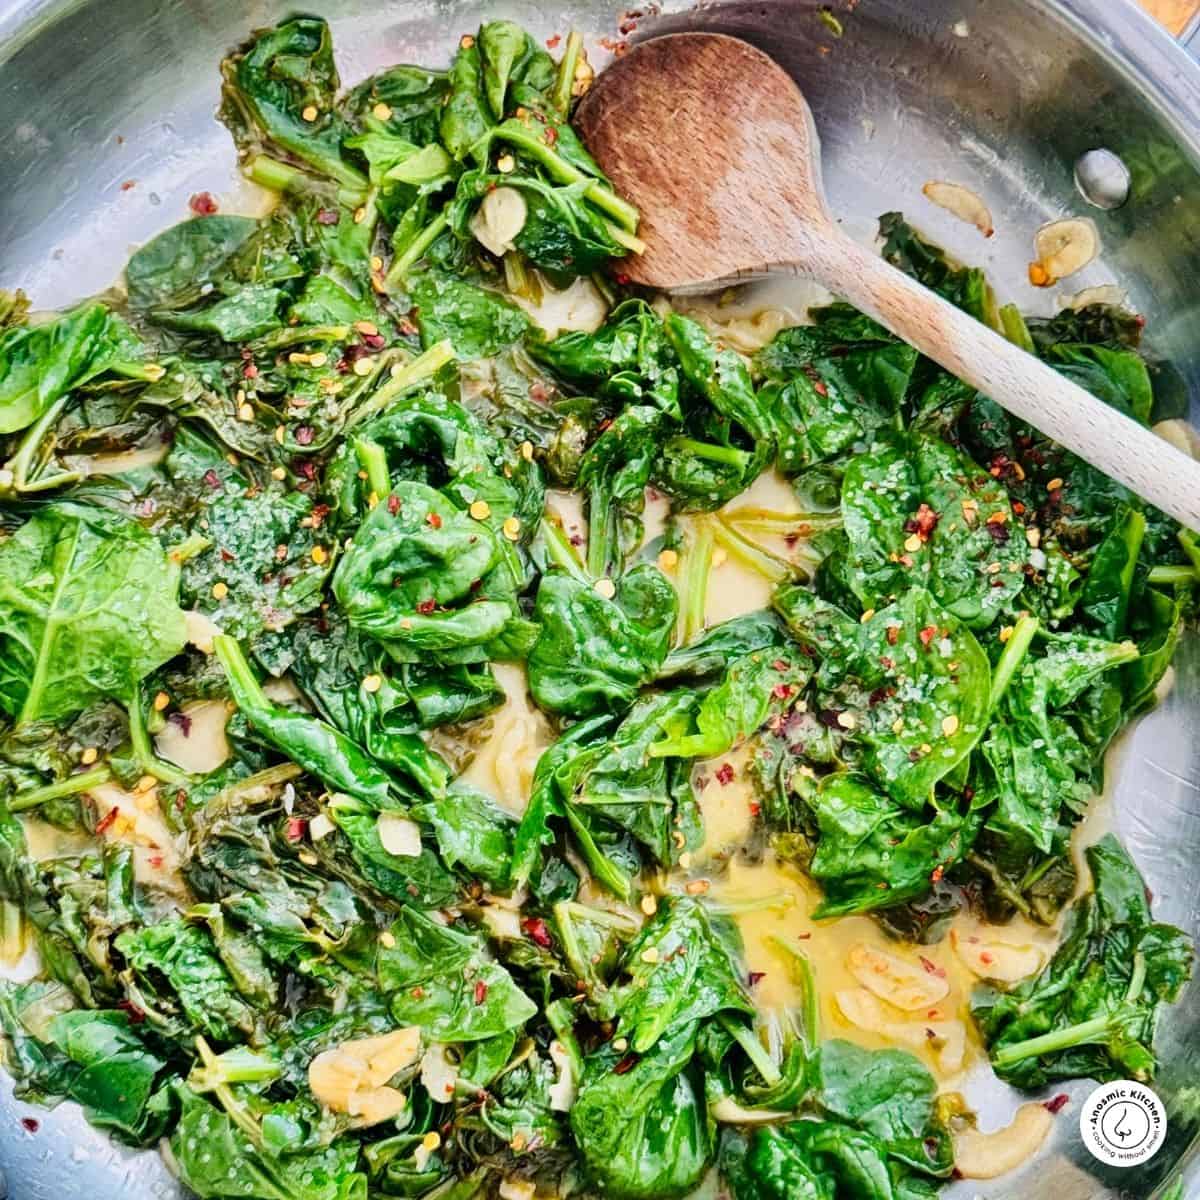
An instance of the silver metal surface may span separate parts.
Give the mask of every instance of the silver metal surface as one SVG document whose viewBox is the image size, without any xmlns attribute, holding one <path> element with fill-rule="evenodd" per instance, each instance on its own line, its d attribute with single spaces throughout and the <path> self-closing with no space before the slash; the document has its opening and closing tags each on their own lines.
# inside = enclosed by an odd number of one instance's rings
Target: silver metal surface
<svg viewBox="0 0 1200 1200">
<path fill-rule="evenodd" d="M 641 21 L 637 36 L 678 27 L 717 29 L 741 35 L 778 57 L 798 78 L 815 110 L 831 206 L 854 235 L 869 241 L 877 214 L 898 207 L 959 257 L 987 267 L 1003 299 L 1047 313 L 1057 296 L 1033 293 L 1025 278 L 1033 231 L 1047 219 L 1087 210 L 1101 229 L 1105 254 L 1070 289 L 1117 280 L 1149 319 L 1148 341 L 1163 363 L 1163 385 L 1200 397 L 1200 66 L 1127 0 L 866 0 L 832 5 L 846 26 L 840 40 L 819 20 L 817 0 L 740 0 Z M 211 190 L 227 211 L 252 205 L 252 195 L 237 184 L 231 140 L 212 118 L 218 99 L 218 59 L 251 28 L 287 15 L 291 0 L 0 0 L 0 287 L 23 286 L 41 306 L 57 306 L 112 284 L 134 244 L 186 215 L 189 195 Z M 1176 686 L 1162 706 L 1137 724 L 1112 764 L 1113 821 L 1151 882 L 1159 918 L 1200 929 L 1200 645 L 1187 642 L 1176 664 Z M 1082 1150 L 1067 1113 L 1040 1159 L 1013 1178 L 951 1186 L 945 1196 L 1034 1200 L 1144 1199 L 1188 1163 L 1188 1197 L 1200 1197 L 1200 1169 L 1191 1150 L 1200 1120 L 1200 985 L 1195 982 L 1162 1026 L 1160 1090 L 1172 1123 L 1167 1146 L 1145 1169 L 1104 1173 Z M 308 6 L 331 19 L 343 78 L 350 82 L 395 61 L 441 62 L 481 17 L 512 16 L 543 37 L 575 25 L 591 35 L 593 62 L 605 61 L 597 39 L 617 36 L 620 0 L 576 0 L 553 11 L 531 0 L 313 0 Z M 51 1115 L 15 1102 L 6 1081 L 0 1084 L 0 1178 L 7 1179 L 7 1200 L 140 1200 L 179 1194 L 157 1156 L 124 1154 L 90 1131 L 70 1105 Z M 1100 146 L 1118 154 L 1132 172 L 1129 202 L 1107 213 L 1083 204 L 1072 177 L 1078 156 Z M 922 199 L 921 185 L 932 178 L 964 183 L 987 198 L 997 232 L 989 241 Z M 987 1127 L 1006 1123 L 1015 1096 L 978 1078 L 967 1088 Z M 703 186 L 703 147 L 696 147 L 697 186 Z M 36 1133 L 22 1129 L 24 1115 L 41 1122 Z M 1089 1084 L 1070 1089 L 1079 1101 Z"/>
</svg>

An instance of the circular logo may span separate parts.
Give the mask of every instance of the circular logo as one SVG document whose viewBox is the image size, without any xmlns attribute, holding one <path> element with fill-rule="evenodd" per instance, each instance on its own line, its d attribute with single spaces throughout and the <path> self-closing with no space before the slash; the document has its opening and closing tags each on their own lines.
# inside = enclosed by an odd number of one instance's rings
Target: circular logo
<svg viewBox="0 0 1200 1200">
<path fill-rule="evenodd" d="M 1167 1121 L 1164 1107 L 1158 1095 L 1145 1085 L 1133 1080 L 1120 1080 L 1099 1086 L 1087 1098 L 1080 1112 L 1080 1132 L 1084 1145 L 1095 1158 L 1109 1165 L 1120 1168 L 1132 1167 L 1148 1160 L 1158 1151 L 1166 1135 Z"/>
</svg>

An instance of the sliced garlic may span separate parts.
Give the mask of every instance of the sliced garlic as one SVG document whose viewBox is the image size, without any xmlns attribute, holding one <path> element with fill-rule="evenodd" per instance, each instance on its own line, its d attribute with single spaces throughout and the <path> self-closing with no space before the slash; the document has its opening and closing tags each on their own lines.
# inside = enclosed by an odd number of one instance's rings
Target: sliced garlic
<svg viewBox="0 0 1200 1200">
<path fill-rule="evenodd" d="M 520 191 L 512 187 L 496 187 L 487 193 L 469 223 L 469 229 L 478 241 L 490 252 L 499 257 L 514 249 L 514 241 L 524 227 L 528 214 L 526 202 Z"/>
<path fill-rule="evenodd" d="M 188 642 L 207 655 L 214 653 L 213 637 L 221 633 L 221 629 L 205 614 L 197 610 L 189 610 L 184 613 L 185 621 L 185 633 Z"/>
<path fill-rule="evenodd" d="M 1013 984 L 1038 972 L 1045 961 L 1045 952 L 1033 944 L 1014 945 L 993 941 L 984 941 L 974 936 L 961 936 L 957 930 L 951 930 L 951 942 L 958 957 L 973 974 L 982 979 Z"/>
<path fill-rule="evenodd" d="M 223 765 L 230 758 L 231 750 L 226 735 L 226 725 L 231 709 L 224 700 L 205 700 L 184 705 L 181 710 L 182 720 L 169 718 L 163 728 L 155 737 L 155 748 L 158 756 L 192 774 L 208 774 Z"/>
<path fill-rule="evenodd" d="M 922 191 L 930 201 L 963 221 L 973 225 L 986 237 L 991 237 L 995 231 L 991 213 L 984 201 L 972 190 L 957 184 L 941 181 L 930 181 L 925 184 Z"/>
<path fill-rule="evenodd" d="M 1106 284 L 1086 288 L 1072 295 L 1059 298 L 1059 306 L 1077 311 L 1095 305 L 1102 305 L 1111 307 L 1122 308 L 1126 306 L 1128 297 L 1126 292 L 1116 284 Z"/>
<path fill-rule="evenodd" d="M 549 1047 L 549 1055 L 558 1073 L 556 1081 L 547 1089 L 551 1110 L 568 1112 L 576 1100 L 578 1086 L 574 1064 L 570 1055 L 560 1042 L 553 1040 Z"/>
<path fill-rule="evenodd" d="M 904 1011 L 926 1010 L 935 1005 L 949 993 L 950 985 L 944 974 L 934 973 L 885 951 L 873 949 L 862 942 L 852 946 L 846 957 L 846 967 L 862 986 L 895 1007 Z"/>
<path fill-rule="evenodd" d="M 607 303 L 590 278 L 580 276 L 564 289 L 555 289 L 539 274 L 539 292 L 537 301 L 518 294 L 510 297 L 550 339 L 566 332 L 594 332 L 602 325 L 607 314 Z"/>
<path fill-rule="evenodd" d="M 377 830 L 382 846 L 388 853 L 403 857 L 418 857 L 422 851 L 420 828 L 416 823 L 395 813 L 386 812 L 380 814 L 377 820 Z"/>
<path fill-rule="evenodd" d="M 505 1179 L 499 1184 L 498 1193 L 500 1200 L 533 1200 L 536 1196 L 536 1184 L 530 1180 Z"/>
<path fill-rule="evenodd" d="M 962 1070 L 966 1048 L 966 1032 L 962 1022 L 955 1020 L 897 1020 L 888 1011 L 888 1007 L 864 988 L 838 990 L 834 995 L 836 1007 L 847 1022 L 863 1031 L 874 1033 L 892 1042 L 914 1049 L 931 1049 L 935 1055 L 939 1072 L 949 1077 Z"/>
<path fill-rule="evenodd" d="M 1035 236 L 1035 252 L 1038 258 L 1029 266 L 1029 279 L 1035 286 L 1048 287 L 1086 267 L 1096 258 L 1100 250 L 1100 236 L 1094 221 L 1089 218 L 1069 218 L 1044 225 Z"/>
<path fill-rule="evenodd" d="M 399 1115 L 407 1105 L 405 1093 L 385 1085 L 400 1071 L 414 1062 L 420 1049 L 420 1028 L 412 1025 L 387 1034 L 344 1042 L 316 1056 L 308 1067 L 308 1080 L 311 1093 L 324 1107 L 353 1116 L 360 1125 L 372 1125 Z"/>
<path fill-rule="evenodd" d="M 420 1071 L 420 1081 L 434 1103 L 445 1103 L 453 1097 L 459 1074 L 458 1065 L 449 1058 L 447 1046 L 436 1042 L 427 1049 L 421 1060 Z"/>
<path fill-rule="evenodd" d="M 309 836 L 312 841 L 319 841 L 333 832 L 335 827 L 333 821 L 324 813 L 319 813 L 309 821 L 308 829 Z"/>
<path fill-rule="evenodd" d="M 1013 1171 L 1038 1151 L 1054 1125 L 1054 1117 L 1041 1103 L 1031 1102 L 1021 1106 L 1008 1127 L 985 1134 L 973 1128 L 953 1133 L 955 1167 L 958 1174 L 969 1179 L 992 1179 Z"/>
<path fill-rule="evenodd" d="M 269 699 L 280 704 L 290 704 L 303 699 L 303 695 L 290 675 L 285 675 L 280 677 L 267 679 L 263 684 L 263 690 Z"/>
</svg>

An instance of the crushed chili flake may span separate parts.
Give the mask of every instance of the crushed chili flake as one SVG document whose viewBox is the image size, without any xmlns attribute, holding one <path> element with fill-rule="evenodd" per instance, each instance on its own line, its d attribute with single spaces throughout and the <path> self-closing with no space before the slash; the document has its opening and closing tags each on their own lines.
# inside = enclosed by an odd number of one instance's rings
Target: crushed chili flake
<svg viewBox="0 0 1200 1200">
<path fill-rule="evenodd" d="M 895 625 L 890 625 L 886 628 L 885 635 L 886 640 L 889 645 L 895 646 L 898 641 L 900 627 Z"/>
<path fill-rule="evenodd" d="M 773 669 L 780 672 L 788 670 L 790 664 L 785 660 L 781 658 L 777 658 L 772 664 Z"/>
<path fill-rule="evenodd" d="M 316 215 L 317 222 L 322 225 L 329 226 L 338 224 L 340 219 L 340 212 L 336 209 L 320 208 Z"/>
<path fill-rule="evenodd" d="M 923 501 L 914 515 L 905 522 L 904 528 L 905 532 L 917 535 L 923 541 L 928 541 L 940 521 L 940 515 L 932 509 Z"/>
<path fill-rule="evenodd" d="M 757 971 L 752 971 L 747 974 L 748 986 L 753 987 L 757 985 L 765 976 L 765 972 Z"/>
<path fill-rule="evenodd" d="M 629 1072 L 639 1060 L 638 1055 L 630 1053 L 623 1058 L 613 1067 L 613 1073 L 617 1075 L 623 1075 Z"/>
<path fill-rule="evenodd" d="M 721 764 L 715 772 L 715 777 L 722 786 L 726 786 L 734 779 L 735 773 L 732 764 L 726 762 Z"/>
<path fill-rule="evenodd" d="M 399 498 L 395 493 L 388 495 L 387 502 L 387 509 L 390 514 L 395 515 L 400 511 L 401 503 Z"/>
<path fill-rule="evenodd" d="M 215 489 L 221 487 L 221 481 L 215 470 L 209 469 L 203 477 L 205 483 L 210 487 Z"/>
<path fill-rule="evenodd" d="M 307 828 L 307 822 L 304 818 L 296 817 L 291 817 L 286 824 L 285 835 L 288 841 L 297 842 L 303 839 Z"/>
<path fill-rule="evenodd" d="M 778 683 L 772 689 L 772 696 L 777 699 L 788 699 L 793 693 L 794 689 L 792 685 L 787 683 Z"/>
<path fill-rule="evenodd" d="M 822 709 L 817 712 L 817 718 L 820 724 L 828 728 L 840 728 L 839 718 L 841 714 L 839 711 L 831 709 Z"/>
<path fill-rule="evenodd" d="M 558 130 L 548 124 L 543 133 L 543 140 L 547 146 L 554 146 L 558 139 Z"/>
<path fill-rule="evenodd" d="M 30 1117 L 23 1117 L 20 1122 L 22 1126 L 28 1133 L 32 1134 L 37 1133 L 40 1128 L 40 1123 L 36 1118 Z"/>
<path fill-rule="evenodd" d="M 429 598 L 419 602 L 416 606 L 416 611 L 422 615 L 427 615 L 433 612 L 436 606 L 436 602 L 433 598 Z"/>
<path fill-rule="evenodd" d="M 121 1010 L 126 1012 L 132 1024 L 140 1024 L 146 1019 L 146 1012 L 128 999 L 123 999 L 118 1001 L 116 1007 Z"/>
<path fill-rule="evenodd" d="M 477 980 L 474 986 L 474 1001 L 476 1005 L 482 1005 L 486 999 L 488 992 L 488 984 L 483 980 Z"/>
<path fill-rule="evenodd" d="M 944 868 L 940 863 L 931 873 L 931 882 L 935 883 L 940 882 L 944 874 Z"/>
<path fill-rule="evenodd" d="M 521 923 L 521 927 L 530 939 L 543 948 L 549 948 L 553 943 L 546 923 L 542 918 L 536 917 L 525 918 Z"/>
<path fill-rule="evenodd" d="M 937 635 L 937 630 L 936 626 L 931 625 L 925 627 L 919 631 L 919 638 L 923 646 L 928 647 Z"/>
<path fill-rule="evenodd" d="M 107 831 L 113 824 L 116 820 L 119 813 L 119 808 L 114 805 L 97 823 L 95 829 L 96 834 L 101 834 Z"/>
<path fill-rule="evenodd" d="M 555 49 L 561 43 L 561 35 L 557 33 L 546 39 L 545 43 L 548 49 Z"/>
<path fill-rule="evenodd" d="M 442 519 L 438 513 L 434 512 L 428 513 L 426 518 L 427 522 L 432 528 L 437 529 L 442 526 Z"/>
<path fill-rule="evenodd" d="M 1065 1093 L 1060 1093 L 1043 1103 L 1043 1107 L 1052 1114 L 1057 1114 L 1066 1106 L 1069 1101 L 1069 1096 Z"/>
<path fill-rule="evenodd" d="M 363 334 L 363 341 L 366 347 L 373 351 L 378 351 L 383 349 L 386 344 L 386 338 L 381 334 Z"/>
<path fill-rule="evenodd" d="M 189 209 L 198 216 L 208 216 L 217 213 L 218 205 L 214 197 L 206 190 L 192 195 L 189 200 Z"/>
<path fill-rule="evenodd" d="M 930 959 L 925 956 L 921 955 L 919 961 L 923 969 L 930 974 L 942 978 L 946 978 L 946 973 L 945 969 L 940 967 Z"/>
<path fill-rule="evenodd" d="M 219 554 L 222 561 L 228 563 L 234 561 L 235 557 L 233 553 L 222 547 L 219 551 Z"/>
<path fill-rule="evenodd" d="M 309 445 L 313 442 L 315 435 L 315 430 L 310 426 L 306 425 L 302 425 L 297 427 L 294 433 L 294 439 L 298 445 Z"/>
</svg>

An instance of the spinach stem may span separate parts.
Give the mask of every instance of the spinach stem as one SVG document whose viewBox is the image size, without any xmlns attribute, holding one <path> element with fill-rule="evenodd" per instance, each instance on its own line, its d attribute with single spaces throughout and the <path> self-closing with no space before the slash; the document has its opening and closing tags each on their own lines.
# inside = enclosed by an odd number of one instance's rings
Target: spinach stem
<svg viewBox="0 0 1200 1200">
<path fill-rule="evenodd" d="M 382 411 L 407 390 L 430 378 L 455 358 L 454 346 L 447 338 L 430 347 L 412 360 L 391 373 L 389 377 L 361 407 L 354 415 L 349 424 L 357 425 Z"/>
<path fill-rule="evenodd" d="M 590 202 L 616 220 L 618 224 L 631 233 L 636 233 L 639 219 L 638 210 L 598 180 L 585 173 L 546 144 L 538 133 L 525 129 L 519 120 L 512 119 L 494 128 L 491 135 L 509 142 L 542 165 L 551 177 L 563 184 L 587 184 L 585 195 Z"/>
<path fill-rule="evenodd" d="M 704 460 L 732 466 L 740 470 L 745 468 L 751 456 L 745 452 L 735 448 L 707 442 L 683 436 L 679 436 L 669 439 L 671 448 L 694 456 Z"/>
<path fill-rule="evenodd" d="M 1024 916 L 1029 919 L 1034 919 L 1033 910 L 1022 894 L 1005 875 L 996 868 L 994 864 L 976 853 L 972 852 L 967 855 L 967 862 L 989 878 L 998 892 Z"/>
<path fill-rule="evenodd" d="M 583 46 L 583 35 L 577 30 L 572 30 L 568 35 L 562 58 L 559 62 L 555 85 L 551 97 L 551 102 L 554 115 L 559 122 L 565 122 L 569 114 L 576 72 Z"/>
<path fill-rule="evenodd" d="M 356 438 L 354 443 L 356 454 L 363 469 L 366 473 L 368 485 L 377 502 L 385 500 L 390 493 L 390 479 L 385 451 L 379 444 L 368 439 Z"/>
<path fill-rule="evenodd" d="M 1023 316 L 1015 305 L 1010 303 L 1003 306 L 999 310 L 1000 331 L 1006 339 L 1029 353 L 1035 353 L 1035 347 L 1027 325 Z"/>
<path fill-rule="evenodd" d="M 1190 585 L 1195 583 L 1200 576 L 1200 572 L 1193 566 L 1177 565 L 1160 565 L 1152 567 L 1148 574 L 1148 582 L 1153 585 Z"/>
<path fill-rule="evenodd" d="M 718 1017 L 719 1022 L 725 1030 L 741 1047 L 767 1086 L 774 1086 L 780 1082 L 781 1076 L 777 1067 L 753 1030 L 735 1020 L 726 1012 L 721 1012 Z"/>
<path fill-rule="evenodd" d="M 168 551 L 168 556 L 173 563 L 179 565 L 195 557 L 206 550 L 213 544 L 212 539 L 200 534 L 192 534 L 183 541 Z"/>
<path fill-rule="evenodd" d="M 713 534 L 718 544 L 748 567 L 774 584 L 778 584 L 792 577 L 796 573 L 792 564 L 729 526 L 722 518 L 718 517 L 713 520 Z"/>
<path fill-rule="evenodd" d="M 1110 1016 L 1103 1016 L 1059 1030 L 1001 1047 L 992 1057 L 993 1065 L 1000 1068 L 1009 1067 L 1025 1059 L 1054 1053 L 1072 1047 L 1102 1040 L 1110 1030 Z"/>
<path fill-rule="evenodd" d="M 402 286 L 409 271 L 420 259 L 425 252 L 448 226 L 448 216 L 443 212 L 430 221 L 413 240 L 393 261 L 384 279 L 384 288 L 389 293 L 397 290 Z"/>
<path fill-rule="evenodd" d="M 131 702 L 128 707 L 130 741 L 134 754 L 143 772 L 167 784 L 184 785 L 190 782 L 188 775 L 158 758 L 153 749 L 146 726 L 142 708 L 140 686 L 135 691 Z"/>
<path fill-rule="evenodd" d="M 1013 632 L 1006 643 L 994 670 L 989 698 L 989 710 L 994 711 L 1027 654 L 1034 637 L 1040 625 L 1039 618 L 1026 614 L 1021 617 L 1013 628 Z"/>
<path fill-rule="evenodd" d="M 245 1106 L 240 1102 L 220 1072 L 220 1064 L 203 1036 L 197 1035 L 195 1042 L 197 1051 L 205 1067 L 213 1076 L 213 1082 L 206 1090 L 211 1090 L 230 1118 L 255 1146 L 261 1148 L 262 1144 L 260 1128 Z"/>
<path fill-rule="evenodd" d="M 789 964 L 789 973 L 799 988 L 801 999 L 801 1026 L 806 1046 L 809 1051 L 815 1050 L 819 1043 L 819 1029 L 820 1017 L 814 970 L 810 959 L 800 948 L 784 938 L 772 935 L 769 940 L 772 945 L 786 956 Z"/>
<path fill-rule="evenodd" d="M 552 519 L 544 516 L 541 520 L 539 528 L 548 563 L 566 570 L 573 578 L 582 583 L 589 582 L 588 576 L 578 556 L 559 523 Z"/>
<path fill-rule="evenodd" d="M 83 772 L 77 773 L 57 782 L 19 794 L 8 805 L 10 812 L 19 812 L 34 808 L 48 801 L 84 792 L 108 782 L 113 778 L 109 766 L 101 764 Z"/>
<path fill-rule="evenodd" d="M 714 545 L 712 523 L 705 519 L 697 519 L 693 524 L 685 546 L 685 568 L 682 574 L 685 591 L 680 608 L 680 643 L 687 645 L 705 628 L 707 587 Z"/>
</svg>

